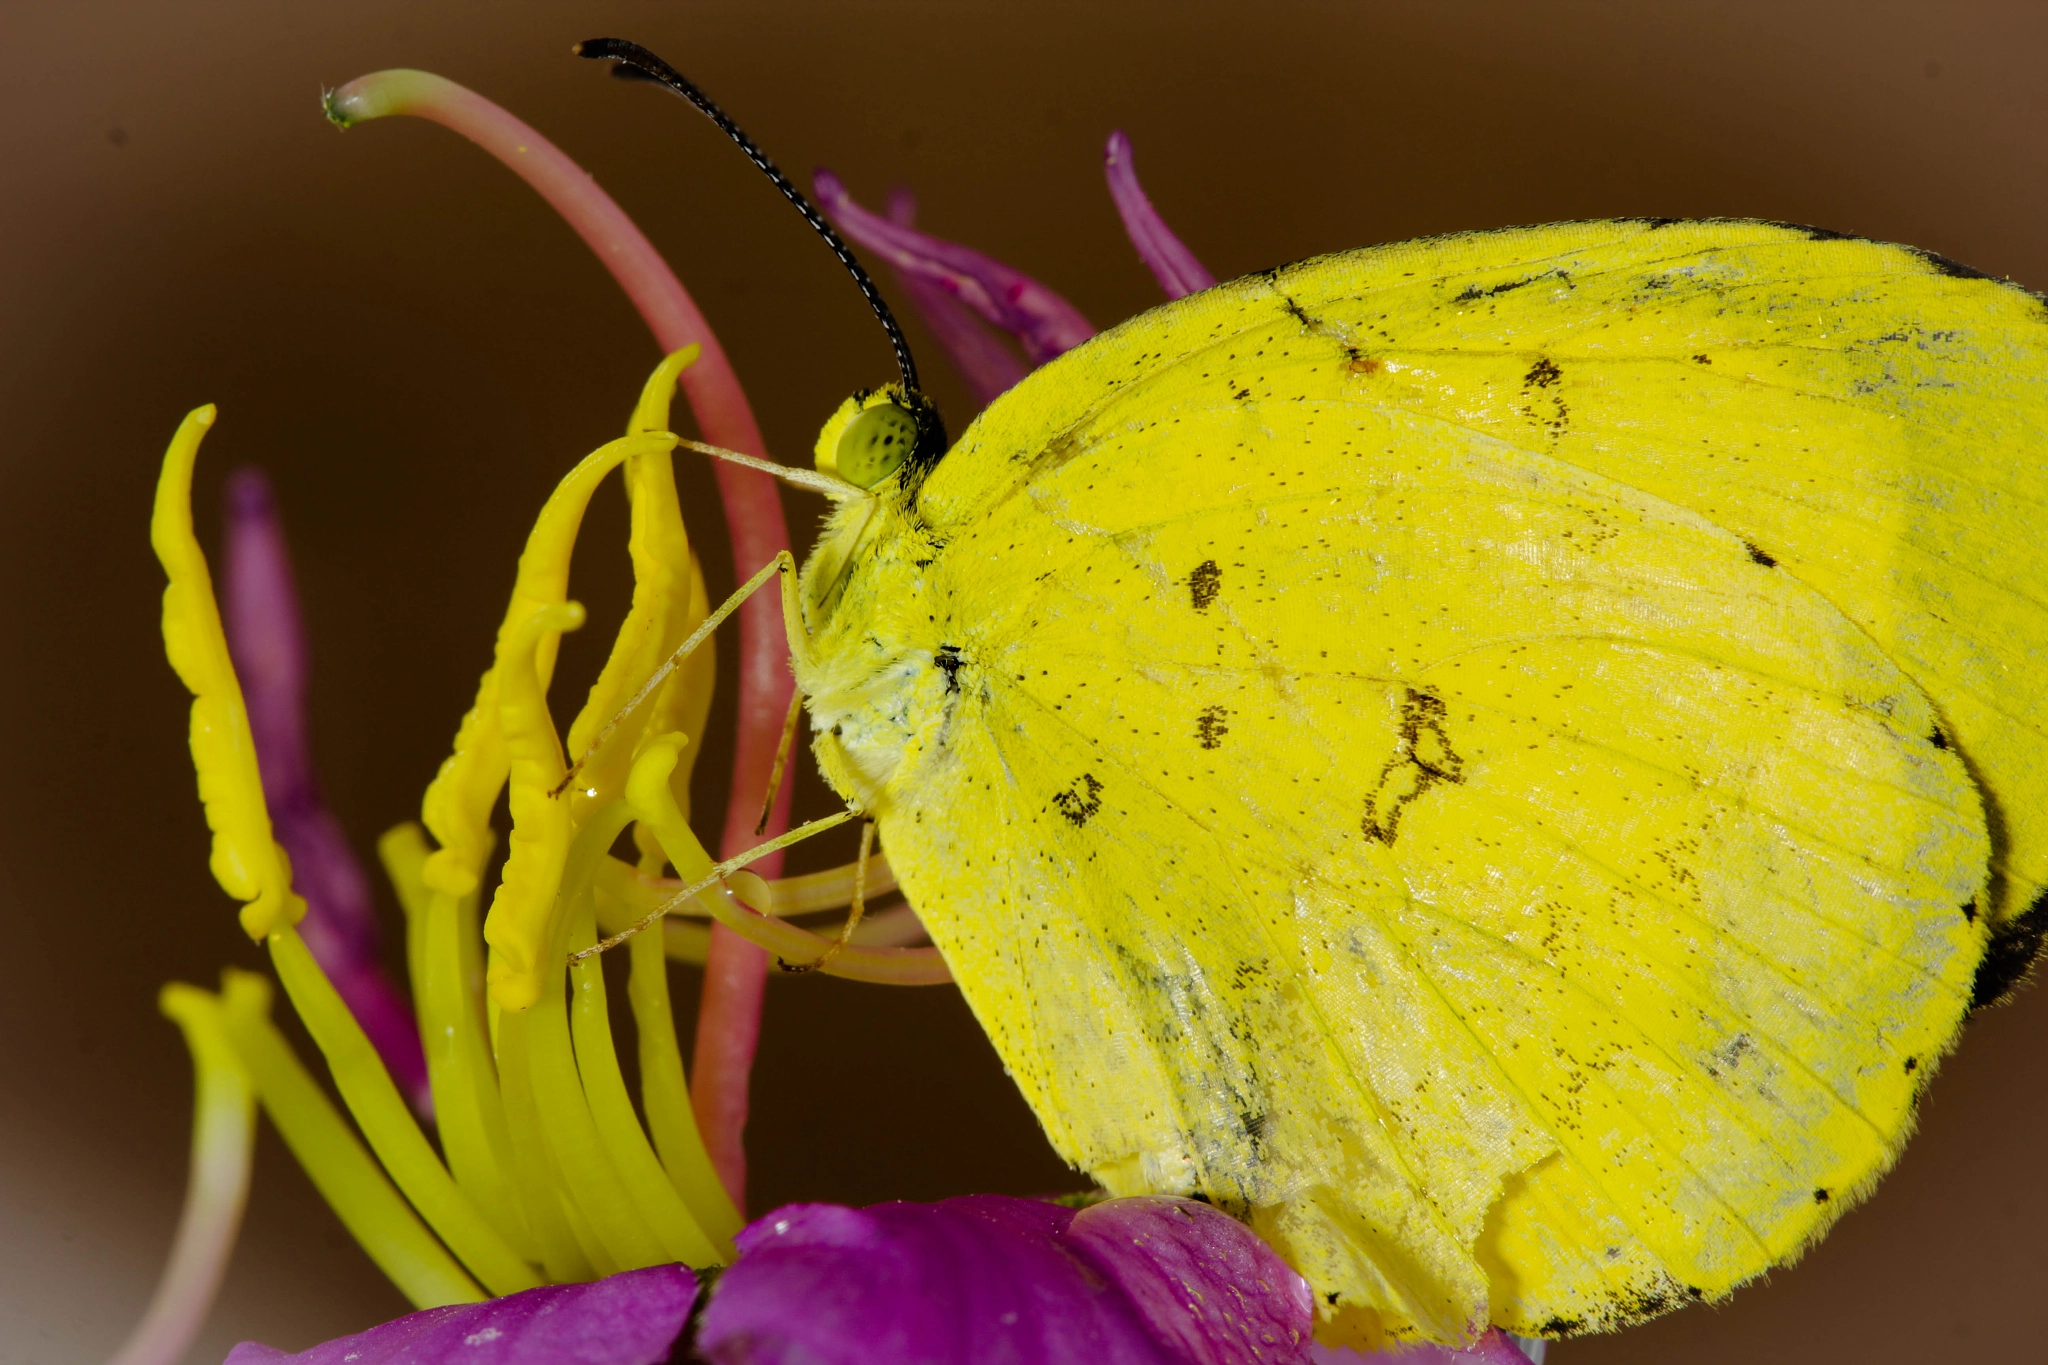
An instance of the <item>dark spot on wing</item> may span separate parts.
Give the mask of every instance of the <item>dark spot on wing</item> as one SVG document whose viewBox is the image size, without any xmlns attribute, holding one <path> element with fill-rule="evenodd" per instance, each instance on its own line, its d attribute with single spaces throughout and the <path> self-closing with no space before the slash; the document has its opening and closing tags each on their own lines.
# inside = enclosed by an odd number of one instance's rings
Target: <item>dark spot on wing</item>
<svg viewBox="0 0 2048 1365">
<path fill-rule="evenodd" d="M 1409 688 L 1402 703 L 1399 721 L 1400 740 L 1395 756 L 1386 763 L 1372 793 L 1368 796 L 1361 828 L 1366 837 L 1392 847 L 1405 809 L 1434 785 L 1462 783 L 1463 759 L 1453 749 L 1444 728 L 1447 708 L 1435 694 Z"/>
<path fill-rule="evenodd" d="M 1192 570 L 1188 580 L 1192 607 L 1198 611 L 1204 610 L 1210 606 L 1218 595 L 1222 576 L 1217 562 L 1212 559 L 1203 561 Z"/>
<path fill-rule="evenodd" d="M 1554 269 L 1489 286 L 1469 285 L 1453 299 L 1456 303 L 1471 302 L 1504 294 L 1544 279 L 1555 279 L 1568 285 L 1570 280 L 1569 273 L 1561 269 Z"/>
<path fill-rule="evenodd" d="M 1942 750 L 1946 750 L 1950 747 L 1948 738 L 1942 729 L 1937 725 L 1930 730 L 1928 741 L 1933 747 Z"/>
<path fill-rule="evenodd" d="M 1195 733 L 1199 744 L 1203 749 L 1213 750 L 1221 747 L 1223 736 L 1230 732 L 1226 721 L 1229 711 L 1221 705 L 1211 705 L 1196 715 Z"/>
<path fill-rule="evenodd" d="M 1062 816 L 1079 830 L 1101 809 L 1100 794 L 1103 789 L 1102 783 L 1089 774 L 1082 774 L 1067 789 L 1054 794 L 1052 802 Z"/>
<path fill-rule="evenodd" d="M 1904 1059 L 1903 1068 L 1905 1073 L 1910 1074 L 1914 1072 L 1917 1068 L 1919 1059 L 1915 1056 L 1910 1056 Z"/>
<path fill-rule="evenodd" d="M 1777 567 L 1777 560 L 1752 542 L 1744 541 L 1745 548 L 1751 561 L 1765 567 Z"/>
<path fill-rule="evenodd" d="M 1527 401 L 1521 409 L 1523 415 L 1547 429 L 1553 438 L 1561 436 L 1568 423 L 1570 411 L 1561 390 L 1554 389 L 1561 378 L 1561 369 L 1548 357 L 1539 357 L 1524 377 L 1523 388 Z M 1539 411 L 1539 407 L 1547 407 L 1548 411 Z"/>
<path fill-rule="evenodd" d="M 1961 907 L 1961 912 L 1967 922 L 1974 923 L 1977 915 L 1977 907 L 1975 901 L 1965 902 Z"/>
<path fill-rule="evenodd" d="M 1815 1203 L 1825 1203 L 1829 1201 L 1831 1196 L 1830 1191 L 1825 1188 L 1815 1188 L 1812 1196 Z"/>
<path fill-rule="evenodd" d="M 1693 355 L 1692 359 L 1698 364 L 1707 365 L 1712 364 L 1709 356 L 1703 353 L 1698 353 Z"/>
<path fill-rule="evenodd" d="M 2044 933 L 2048 933 L 2048 891 L 2043 891 L 2025 912 L 1995 929 L 1973 980 L 1971 1006 L 1973 1010 L 2002 1000 L 2027 973 L 2041 950 Z"/>
<path fill-rule="evenodd" d="M 1381 369 L 1382 362 L 1374 358 L 1354 354 L 1347 363 L 1347 369 L 1354 373 L 1365 374 L 1375 373 Z"/>
<path fill-rule="evenodd" d="M 1703 1066 L 1706 1074 L 1717 1079 L 1721 1077 L 1724 1071 L 1731 1072 L 1738 1071 L 1744 1060 L 1756 1050 L 1753 1038 L 1746 1032 L 1739 1032 L 1722 1047 L 1709 1054 L 1713 1060 Z"/>
<path fill-rule="evenodd" d="M 934 665 L 946 674 L 946 692 L 951 693 L 959 691 L 958 672 L 962 665 L 959 648 L 952 645 L 941 645 L 934 655 Z"/>
</svg>

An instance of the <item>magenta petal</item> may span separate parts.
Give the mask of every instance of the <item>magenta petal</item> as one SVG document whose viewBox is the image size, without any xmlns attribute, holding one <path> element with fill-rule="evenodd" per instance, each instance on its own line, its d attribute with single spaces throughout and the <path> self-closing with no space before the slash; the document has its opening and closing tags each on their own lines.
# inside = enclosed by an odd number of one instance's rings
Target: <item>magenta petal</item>
<svg viewBox="0 0 2048 1365">
<path fill-rule="evenodd" d="M 676 1264 L 626 1272 L 592 1283 L 541 1287 L 481 1303 L 429 1309 L 293 1354 L 252 1342 L 241 1343 L 226 1357 L 225 1365 L 454 1365 L 651 1365 L 667 1360 L 696 1296 L 697 1280 L 689 1269 Z"/>
<path fill-rule="evenodd" d="M 1144 264 L 1151 270 L 1169 299 L 1175 299 L 1214 286 L 1215 279 L 1161 219 L 1136 177 L 1129 140 L 1120 129 L 1109 135 L 1104 161 L 1108 186 L 1129 237 Z"/>
<path fill-rule="evenodd" d="M 1041 365 L 1093 336 L 1095 329 L 1073 306 L 1045 286 L 983 254 L 891 222 L 855 203 L 834 174 L 822 169 L 814 172 L 814 191 L 822 209 L 848 238 L 891 264 L 898 272 L 935 283 L 991 324 L 1018 337 L 1032 365 Z"/>
<path fill-rule="evenodd" d="M 978 406 L 985 406 L 1020 380 L 1028 370 L 1014 350 L 941 284 L 925 277 L 898 271 L 898 282 L 967 384 Z M 915 221 L 915 198 L 909 190 L 899 187 L 890 192 L 887 217 L 895 225 L 909 229 Z"/>
<path fill-rule="evenodd" d="M 1236 1220 L 1202 1203 L 1163 1196 L 1111 1200 L 1080 1212 L 1065 1236 L 1123 1289 L 1179 1358 L 1200 1365 L 1304 1359 L 1314 1313 L 1311 1287 L 1267 1245 Z"/>
<path fill-rule="evenodd" d="M 1305 1285 L 1243 1228 L 1214 1210 L 1173 1200 L 1114 1201 L 1079 1217 L 1062 1206 L 999 1196 L 972 1196 L 931 1204 L 889 1203 L 862 1210 L 825 1205 L 790 1205 L 752 1224 L 738 1238 L 742 1258 L 723 1275 L 702 1319 L 696 1349 L 717 1365 L 857 1365 L 1092 1362 L 1096 1365 L 1306 1365 L 1310 1312 Z"/>
<path fill-rule="evenodd" d="M 432 1108 L 424 1053 L 412 1013 L 380 965 L 377 924 L 369 885 L 341 827 L 322 802 L 313 770 L 303 714 L 308 659 L 290 559 L 268 482 L 258 470 L 244 468 L 231 476 L 227 484 L 223 600 L 225 630 L 245 701 L 275 835 L 291 860 L 294 888 L 306 899 L 309 911 L 299 927 L 307 945 L 377 1049 L 398 1084 L 423 1114 Z"/>
<path fill-rule="evenodd" d="M 1347 1348 L 1315 1347 L 1313 1353 L 1315 1365 L 1466 1365 L 1531 1365 L 1533 1357 L 1526 1353 L 1500 1328 L 1491 1328 L 1470 1346 L 1460 1349 L 1425 1343 L 1419 1343 L 1388 1351 L 1365 1354 Z"/>
</svg>

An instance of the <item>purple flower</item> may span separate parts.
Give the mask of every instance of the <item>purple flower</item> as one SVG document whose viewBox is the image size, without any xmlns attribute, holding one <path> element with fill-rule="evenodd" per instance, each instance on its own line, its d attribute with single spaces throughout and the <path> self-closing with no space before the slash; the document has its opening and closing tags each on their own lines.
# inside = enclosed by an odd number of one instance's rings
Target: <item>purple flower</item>
<svg viewBox="0 0 2048 1365">
<path fill-rule="evenodd" d="M 1205 1205 L 1166 1197 L 1116 1200 L 1080 1212 L 1038 1201 L 983 1194 L 931 1204 L 893 1203 L 860 1210 L 828 1205 L 792 1205 L 755 1222 L 738 1238 L 742 1258 L 725 1274 L 704 1316 L 697 1349 L 716 1365 L 880 1365 L 884 1362 L 1089 1361 L 1107 1365 L 1276 1365 L 1306 1361 L 1313 1311 L 1307 1284 L 1241 1224 Z"/>
<path fill-rule="evenodd" d="M 1203 1203 L 1163 1196 L 1111 1200 L 1080 1211 L 1038 1200 L 979 1194 L 930 1204 L 892 1203 L 860 1209 L 824 1204 L 787 1205 L 752 1223 L 737 1239 L 741 1258 L 718 1279 L 689 1350 L 715 1365 L 1063 1365 L 1345 1365 L 1368 1358 L 1312 1344 L 1313 1305 L 1308 1284 L 1243 1225 Z M 478 1304 L 428 1310 L 292 1355 L 249 1342 L 235 1348 L 225 1365 L 646 1365 L 667 1358 L 688 1317 L 697 1282 L 683 1267 L 656 1267 L 582 1285 L 545 1287 Z M 1528 1358 L 1496 1330 L 1463 1351 L 1421 1345 L 1378 1358 L 1413 1365 L 1527 1365 Z"/>
<path fill-rule="evenodd" d="M 291 562 L 268 482 L 260 471 L 246 467 L 230 477 L 226 490 L 223 620 L 257 752 L 264 797 L 277 839 L 291 859 L 293 887 L 307 901 L 307 912 L 299 928 L 308 946 L 416 1110 L 430 1115 L 432 1107 L 425 1056 L 413 1013 L 381 965 L 378 928 L 369 884 L 342 828 L 321 799 L 306 733 L 304 702 L 308 663 Z"/>
<path fill-rule="evenodd" d="M 621 1273 L 592 1283 L 540 1287 L 482 1303 L 429 1309 L 293 1354 L 248 1341 L 231 1350 L 224 1365 L 437 1365 L 445 1361 L 468 1365 L 654 1365 L 665 1360 L 685 1324 L 699 1287 L 694 1273 L 681 1266 L 660 1266 Z"/>
<path fill-rule="evenodd" d="M 1079 311 L 1049 287 L 978 251 L 914 230 L 916 200 L 906 188 L 891 190 L 886 218 L 857 204 L 836 176 L 822 168 L 814 174 L 813 188 L 822 209 L 847 238 L 890 263 L 903 290 L 962 375 L 977 403 L 984 406 L 1021 379 L 1028 369 L 1047 362 L 1093 336 L 1095 329 Z M 1214 277 L 1161 219 L 1137 179 L 1129 140 L 1120 130 L 1112 133 L 1105 148 L 1105 176 L 1131 243 L 1170 300 L 1213 286 Z M 1028 366 L 988 328 L 1007 333 L 1021 343 Z"/>
</svg>

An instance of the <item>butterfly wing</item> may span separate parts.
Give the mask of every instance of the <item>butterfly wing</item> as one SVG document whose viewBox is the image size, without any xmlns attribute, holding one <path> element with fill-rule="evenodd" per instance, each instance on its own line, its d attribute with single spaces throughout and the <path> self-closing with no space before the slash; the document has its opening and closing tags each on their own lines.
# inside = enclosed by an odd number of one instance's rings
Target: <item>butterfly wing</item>
<svg viewBox="0 0 2048 1365">
<path fill-rule="evenodd" d="M 1166 420 L 1221 402 L 1269 407 L 1308 391 L 1300 358 L 1318 344 L 1339 347 L 1351 377 L 1339 400 L 1408 411 L 1540 450 L 1702 514 L 1827 598 L 1923 688 L 1984 793 L 1994 833 L 1990 914 L 2020 944 L 1979 986 L 1987 999 L 2009 986 L 2048 926 L 2048 854 L 2048 552 L 2040 535 L 2048 497 L 2048 317 L 2042 298 L 1925 252 L 1811 229 L 1748 221 L 1629 220 L 1457 235 L 1314 259 L 1153 311 L 1060 361 L 989 412 L 936 474 L 922 504 L 939 524 L 971 516 L 1069 458 L 1086 416 L 1129 403 Z"/>
<path fill-rule="evenodd" d="M 1954 422 L 1883 417 L 1918 390 L 1864 382 L 1898 359 L 1833 335 L 1834 379 L 1723 381 L 1783 318 L 1882 298 L 1892 324 L 1964 333 L 2013 291 L 1945 275 L 1904 252 L 1743 225 L 1583 227 L 1460 239 L 1332 259 L 1184 300 L 1072 352 L 989 410 L 918 491 L 932 549 L 891 628 L 948 670 L 896 716 L 921 739 L 877 805 L 893 866 L 1058 1148 L 1114 1188 L 1196 1190 L 1249 1214 L 1317 1287 L 1336 1335 L 1457 1338 L 1485 1319 L 1545 1333 L 1618 1325 L 1690 1296 L 1713 1296 L 1794 1254 L 1893 1160 L 1927 1069 L 1954 1037 L 1985 942 L 1987 819 L 1963 760 L 2003 737 L 1932 694 L 1945 675 L 1904 666 L 1875 623 L 1917 621 L 1907 662 L 1954 657 L 1911 598 L 1859 605 L 1840 583 L 1930 583 L 1914 536 L 1941 529 L 1924 492 L 1928 433 L 1977 429 L 1980 452 L 2027 439 L 2041 416 L 2018 386 L 2003 418 L 1949 368 Z M 1894 503 L 1789 529 L 1601 466 L 1753 435 L 1746 467 L 1791 507 L 1819 506 L 1806 484 L 1894 488 Z M 1641 280 L 1649 270 L 1723 291 L 1719 310 L 1616 282 L 1604 298 L 1658 300 L 1586 304 L 1595 279 Z M 1798 402 L 1811 460 L 1744 402 Z M 1560 269 L 1577 292 L 1508 317 L 1508 302 Z M 1849 271 L 1835 251 L 1880 252 Z"/>
</svg>

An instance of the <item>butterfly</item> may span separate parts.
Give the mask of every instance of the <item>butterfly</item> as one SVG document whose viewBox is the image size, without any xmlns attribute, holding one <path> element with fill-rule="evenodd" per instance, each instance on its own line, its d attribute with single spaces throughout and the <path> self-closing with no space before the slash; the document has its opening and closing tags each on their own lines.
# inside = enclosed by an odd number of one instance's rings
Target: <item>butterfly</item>
<svg viewBox="0 0 2048 1365">
<path fill-rule="evenodd" d="M 924 440 L 916 396 L 895 385 L 849 399 L 819 436 L 818 464 L 848 482 L 796 589 L 793 659 L 825 777 L 877 824 L 894 873 L 1058 1151 L 1112 1192 L 1193 1194 L 1249 1220 L 1311 1283 L 1329 1342 L 1464 1341 L 1489 1323 L 1543 1337 L 1614 1328 L 1730 1289 L 1800 1254 L 1897 1159 L 1921 1088 L 1973 1005 L 1999 996 L 2031 961 L 2048 910 L 2048 571 L 2040 531 L 2048 505 L 2048 315 L 2040 298 L 1927 253 L 1809 229 L 1751 221 L 1627 220 L 1457 235 L 1318 258 L 1223 285 L 1142 314 L 1030 374 L 946 447 Z"/>
</svg>

